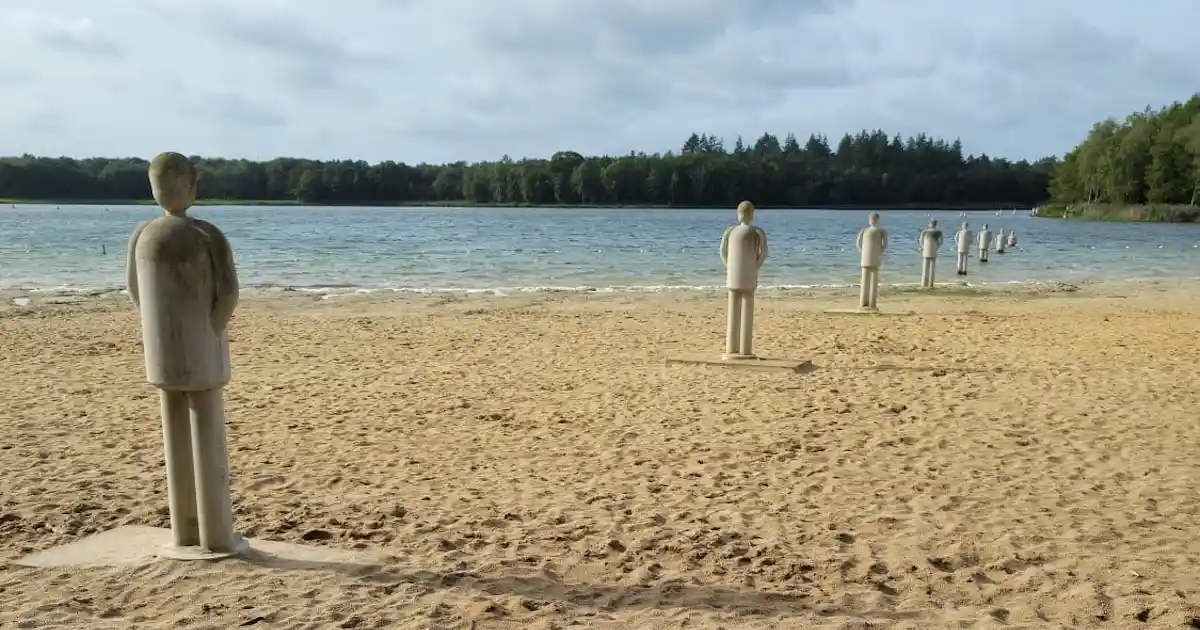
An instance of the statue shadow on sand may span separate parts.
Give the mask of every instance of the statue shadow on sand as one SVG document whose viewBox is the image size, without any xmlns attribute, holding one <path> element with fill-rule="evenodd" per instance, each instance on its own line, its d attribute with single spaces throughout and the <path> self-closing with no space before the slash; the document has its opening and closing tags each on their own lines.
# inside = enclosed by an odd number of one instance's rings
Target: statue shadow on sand
<svg viewBox="0 0 1200 630">
<path fill-rule="evenodd" d="M 298 561 L 253 551 L 240 558 L 251 565 L 272 569 L 332 572 L 373 584 L 410 584 L 436 591 L 450 589 L 469 590 L 492 596 L 517 596 L 528 600 L 532 610 L 558 601 L 599 611 L 642 609 L 680 609 L 703 610 L 751 616 L 771 617 L 792 615 L 843 616 L 861 619 L 914 619 L 925 615 L 920 611 L 878 610 L 862 610 L 848 601 L 844 610 L 821 600 L 818 589 L 813 590 L 815 597 L 805 593 L 788 593 L 692 584 L 675 581 L 646 585 L 566 584 L 552 572 L 544 570 L 532 575 L 489 576 L 467 571 L 443 573 L 434 571 L 400 571 L 381 564 L 361 564 L 340 562 Z"/>
</svg>

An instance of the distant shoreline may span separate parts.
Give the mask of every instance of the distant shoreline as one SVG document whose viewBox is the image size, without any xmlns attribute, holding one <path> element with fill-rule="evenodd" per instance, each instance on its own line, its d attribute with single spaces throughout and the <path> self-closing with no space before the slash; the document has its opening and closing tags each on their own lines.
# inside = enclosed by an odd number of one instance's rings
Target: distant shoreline
<svg viewBox="0 0 1200 630">
<path fill-rule="evenodd" d="M 477 203 L 466 201 L 394 202 L 357 202 L 341 203 L 327 202 L 315 203 L 290 200 L 254 200 L 198 199 L 195 206 L 296 207 L 406 207 L 459 208 L 530 208 L 635 209 L 686 210 L 732 209 L 732 206 L 678 206 L 629 204 L 545 204 Z M 861 211 L 913 210 L 946 211 L 1029 211 L 1030 205 L 997 203 L 993 204 L 912 204 L 866 205 L 758 206 L 759 209 Z M 122 199 L 83 199 L 33 200 L 0 198 L 0 211 L 5 210 L 4 206 L 19 205 L 131 206 L 156 204 L 153 200 Z"/>
<path fill-rule="evenodd" d="M 1085 221 L 1131 222 L 1182 223 L 1200 223 L 1200 206 L 1185 204 L 1070 204 L 1052 203 L 1038 207 L 1037 217 Z"/>
</svg>

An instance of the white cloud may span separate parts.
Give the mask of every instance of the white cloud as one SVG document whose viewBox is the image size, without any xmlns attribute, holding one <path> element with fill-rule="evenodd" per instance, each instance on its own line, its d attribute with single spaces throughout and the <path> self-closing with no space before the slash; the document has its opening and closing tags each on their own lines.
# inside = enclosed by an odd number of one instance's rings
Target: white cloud
<svg viewBox="0 0 1200 630">
<path fill-rule="evenodd" d="M 981 0 L 976 4 L 942 0 L 432 0 L 193 0 L 6 0 L 0 4 L 0 86 L 7 102 L 0 109 L 0 151 L 11 154 L 150 156 L 165 149 L 213 156 L 391 159 L 413 162 L 548 155 L 559 149 L 616 153 L 677 148 L 692 130 L 753 139 L 762 132 L 839 135 L 864 128 L 962 138 L 968 151 L 1033 158 L 1070 149 L 1098 119 L 1186 98 L 1200 85 L 1200 42 L 1188 32 L 1200 19 L 1200 4 L 1187 0 L 1130 3 L 1126 0 Z"/>
</svg>

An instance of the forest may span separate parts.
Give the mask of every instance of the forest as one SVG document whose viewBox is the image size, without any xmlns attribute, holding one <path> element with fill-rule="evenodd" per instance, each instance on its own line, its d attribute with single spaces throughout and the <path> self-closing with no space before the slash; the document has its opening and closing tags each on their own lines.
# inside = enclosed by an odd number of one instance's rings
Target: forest
<svg viewBox="0 0 1200 630">
<path fill-rule="evenodd" d="M 546 159 L 502 159 L 491 162 L 411 165 L 401 162 L 325 161 L 282 157 L 263 162 L 193 156 L 201 174 L 200 197 L 210 201 L 279 202 L 337 205 L 359 204 L 590 205 L 705 207 L 732 206 L 744 198 L 773 207 L 1029 207 L 1044 201 L 1055 162 L 1051 157 L 1033 163 L 965 153 L 962 144 L 920 135 L 906 139 L 877 130 L 844 135 L 834 148 L 824 136 L 812 135 L 802 145 L 792 133 L 783 138 L 767 133 L 748 145 L 740 137 L 730 146 L 712 134 L 692 133 L 677 151 L 609 156 L 585 156 L 573 151 L 560 151 Z M 0 200 L 76 202 L 132 202 L 150 199 L 145 158 L 55 158 L 27 156 L 0 158 Z"/>
<path fill-rule="evenodd" d="M 1185 102 L 1176 102 L 1156 110 L 1149 107 L 1122 120 L 1109 119 L 1095 124 L 1083 142 L 1066 154 L 1053 171 L 1049 188 L 1053 202 L 1039 213 L 1084 218 L 1188 222 L 1200 220 L 1200 115 L 1200 93 Z"/>
</svg>

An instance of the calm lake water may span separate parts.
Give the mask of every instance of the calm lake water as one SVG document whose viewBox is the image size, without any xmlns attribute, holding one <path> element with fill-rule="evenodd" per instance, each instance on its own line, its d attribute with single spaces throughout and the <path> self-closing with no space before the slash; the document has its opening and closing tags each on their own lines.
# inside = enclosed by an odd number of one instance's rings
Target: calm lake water
<svg viewBox="0 0 1200 630">
<path fill-rule="evenodd" d="M 380 289 L 416 291 L 651 290 L 721 287 L 724 275 L 717 251 L 722 230 L 736 220 L 732 210 L 232 207 L 196 207 L 191 214 L 216 223 L 231 239 L 243 287 L 288 287 L 329 292 Z M 986 222 L 994 232 L 1000 227 L 1016 229 L 1021 247 L 982 266 L 972 258 L 970 282 L 974 284 L 1155 278 L 1200 276 L 1200 225 L 1134 224 L 1075 222 L 978 212 L 967 217 L 974 231 Z M 0 292 L 95 291 L 124 288 L 125 244 L 134 225 L 159 214 L 151 206 L 0 206 Z M 830 287 L 856 284 L 859 271 L 853 238 L 866 221 L 866 211 L 760 210 L 755 221 L 767 231 L 771 255 L 763 271 L 762 284 L 777 287 Z M 948 240 L 939 263 L 939 281 L 955 282 L 952 237 L 961 220 L 958 212 L 884 211 L 881 225 L 890 231 L 891 244 L 880 279 L 887 284 L 917 284 L 920 272 L 916 236 L 930 216 L 939 220 Z"/>
</svg>

